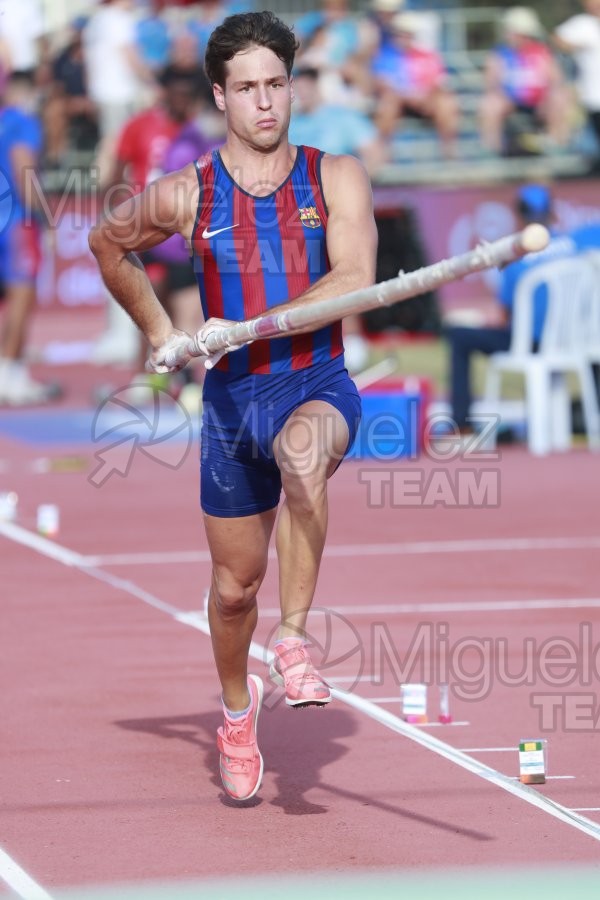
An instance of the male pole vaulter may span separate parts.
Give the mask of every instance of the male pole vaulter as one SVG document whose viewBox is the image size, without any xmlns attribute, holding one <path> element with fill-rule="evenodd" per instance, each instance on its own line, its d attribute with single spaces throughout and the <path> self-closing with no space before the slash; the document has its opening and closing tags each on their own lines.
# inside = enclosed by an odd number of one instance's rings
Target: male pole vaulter
<svg viewBox="0 0 600 900">
<path fill-rule="evenodd" d="M 150 249 L 174 233 L 182 233 L 190 245 L 207 324 L 198 335 L 201 344 L 223 320 L 240 321 L 276 307 L 283 310 L 364 288 L 374 283 L 377 238 L 369 179 L 354 157 L 328 155 L 316 149 L 288 144 L 288 129 L 293 98 L 292 69 L 297 45 L 292 31 L 269 11 L 230 16 L 211 34 L 204 61 L 217 107 L 226 114 L 227 134 L 223 148 L 159 180 L 96 224 L 89 239 L 109 291 L 131 316 L 150 343 L 150 366 L 165 372 L 165 353 L 188 343 L 190 337 L 176 330 L 156 297 L 135 252 Z M 313 598 L 327 530 L 327 482 L 354 439 L 360 415 L 360 397 L 345 369 L 340 321 L 275 339 L 256 341 L 227 356 L 207 357 L 201 452 L 201 501 L 213 569 L 208 611 L 215 661 L 222 688 L 224 724 L 217 733 L 225 792 L 238 801 L 253 797 L 261 783 L 263 765 L 255 731 L 263 693 L 262 679 L 247 672 L 249 647 L 257 619 L 256 597 L 267 568 L 267 553 L 282 489 L 285 497 L 275 529 L 282 617 L 271 676 L 284 684 L 288 706 L 325 705 L 332 699 L 329 688 L 312 665 L 307 648 L 305 624 Z"/>
</svg>

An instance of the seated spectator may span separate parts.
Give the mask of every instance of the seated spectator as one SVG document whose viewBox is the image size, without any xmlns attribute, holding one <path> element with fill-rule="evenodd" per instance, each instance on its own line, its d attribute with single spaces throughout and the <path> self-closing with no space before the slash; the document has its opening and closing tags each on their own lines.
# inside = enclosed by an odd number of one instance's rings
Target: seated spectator
<svg viewBox="0 0 600 900">
<path fill-rule="evenodd" d="M 105 0 L 94 11 L 84 31 L 83 42 L 87 82 L 90 96 L 98 108 L 100 135 L 105 142 L 107 153 L 111 150 L 110 145 L 128 118 L 144 105 L 145 94 L 156 90 L 156 81 L 152 73 L 141 57 L 136 44 L 136 22 L 131 0 Z"/>
<path fill-rule="evenodd" d="M 511 318 L 514 300 L 518 284 L 523 275 L 535 266 L 556 258 L 572 256 L 577 252 L 577 245 L 571 236 L 559 233 L 551 227 L 552 239 L 544 251 L 530 254 L 508 265 L 501 272 L 497 295 L 505 325 L 496 326 L 470 327 L 449 326 L 445 330 L 450 352 L 450 398 L 454 423 L 461 433 L 473 432 L 472 421 L 469 415 L 472 399 L 470 380 L 471 360 L 475 353 L 489 354 L 509 351 L 511 339 Z M 516 209 L 519 216 L 521 228 L 534 221 L 549 226 L 553 218 L 552 201 L 549 189 L 543 185 L 531 184 L 523 187 L 518 191 Z M 533 330 L 536 341 L 541 338 L 546 306 L 546 294 L 543 288 L 534 296 Z"/>
<path fill-rule="evenodd" d="M 0 0 L 0 43 L 4 66 L 7 71 L 36 71 L 44 54 L 44 12 L 41 0 Z"/>
<path fill-rule="evenodd" d="M 394 45 L 394 30 L 393 21 L 403 8 L 405 4 L 404 0 L 371 0 L 370 11 L 366 17 L 366 27 L 361 24 L 361 29 L 365 42 L 368 33 L 370 37 L 370 47 L 373 55 L 380 49 L 389 47 Z"/>
<path fill-rule="evenodd" d="M 193 14 L 186 23 L 185 29 L 194 40 L 196 49 L 197 59 L 203 59 L 209 36 L 216 27 L 222 23 L 224 19 L 234 11 L 231 3 L 224 0 L 204 0 L 199 4 L 194 4 Z"/>
<path fill-rule="evenodd" d="M 87 20 L 81 17 L 72 22 L 70 39 L 52 65 L 52 80 L 48 87 L 43 110 L 43 118 L 46 141 L 45 165 L 59 165 L 70 147 L 78 150 L 93 151 L 98 141 L 98 130 L 95 104 L 89 97 L 87 91 L 82 41 L 82 32 Z"/>
<path fill-rule="evenodd" d="M 317 68 L 321 73 L 321 93 L 326 102 L 347 106 L 364 107 L 365 101 L 360 89 L 354 87 L 357 78 L 355 56 L 359 50 L 359 28 L 357 20 L 351 15 L 348 0 L 323 0 L 322 9 L 309 12 L 300 18 L 294 29 L 301 43 L 296 61 L 301 68 Z"/>
<path fill-rule="evenodd" d="M 419 46 L 414 38 L 420 26 L 418 16 L 412 13 L 401 13 L 393 18 L 394 39 L 392 43 L 381 48 L 373 61 L 372 66 L 377 102 L 375 120 L 383 137 L 390 137 L 404 115 L 430 120 L 439 134 L 445 156 L 454 156 L 454 146 L 458 128 L 459 110 L 456 98 L 445 85 L 446 72 L 444 63 L 439 53 Z"/>
<path fill-rule="evenodd" d="M 485 74 L 485 88 L 480 107 L 480 122 L 482 142 L 489 151 L 500 155 L 505 148 L 505 124 L 513 112 L 525 113 L 544 129 L 557 147 L 565 145 L 569 138 L 571 101 L 562 73 L 551 52 L 541 38 L 542 28 L 535 12 L 527 7 L 511 7 L 503 16 L 504 41 L 489 54 Z"/>
<path fill-rule="evenodd" d="M 150 71 L 159 73 L 168 64 L 171 46 L 171 39 L 168 25 L 165 19 L 160 13 L 160 3 L 156 0 L 147 0 L 145 13 L 136 25 L 136 45 L 141 58 Z"/>
<path fill-rule="evenodd" d="M 334 154 L 351 154 L 361 158 L 370 174 L 374 174 L 385 159 L 385 150 L 376 128 L 368 117 L 359 111 L 323 102 L 320 89 L 320 72 L 314 68 L 301 68 L 294 74 L 294 104 L 289 133 L 291 143 L 318 147 L 326 152 Z"/>
<path fill-rule="evenodd" d="M 600 0 L 583 0 L 585 13 L 573 16 L 559 26 L 554 35 L 554 42 L 558 49 L 573 56 L 577 67 L 577 88 L 580 101 L 587 115 L 589 123 L 596 138 L 597 148 L 593 164 L 593 170 L 600 171 Z"/>
<path fill-rule="evenodd" d="M 339 67 L 358 47 L 358 27 L 350 12 L 347 0 L 323 0 L 322 9 L 309 12 L 300 17 L 294 28 L 300 42 L 299 56 L 306 62 L 310 53 L 310 61 L 316 65 L 329 64 Z"/>
</svg>

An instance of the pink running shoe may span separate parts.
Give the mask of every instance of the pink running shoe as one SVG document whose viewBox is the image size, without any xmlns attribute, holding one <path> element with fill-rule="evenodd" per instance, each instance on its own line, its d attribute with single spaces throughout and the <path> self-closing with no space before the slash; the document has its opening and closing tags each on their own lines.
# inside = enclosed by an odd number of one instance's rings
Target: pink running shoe
<svg viewBox="0 0 600 900">
<path fill-rule="evenodd" d="M 251 700 L 250 711 L 243 718 L 233 719 L 225 715 L 224 727 L 217 729 L 217 745 L 220 752 L 220 770 L 222 782 L 226 793 L 235 800 L 241 801 L 249 799 L 256 794 L 261 784 L 263 772 L 263 760 L 258 747 L 256 735 L 257 718 L 261 708 L 264 690 L 262 681 L 257 675 L 248 675 L 248 684 Z"/>
<path fill-rule="evenodd" d="M 273 682 L 285 688 L 286 696 L 286 704 L 293 707 L 318 706 L 323 706 L 330 702 L 332 698 L 329 688 L 312 664 L 307 648 L 307 643 L 299 638 L 286 638 L 276 644 L 274 650 L 275 656 L 270 668 L 270 676 Z"/>
</svg>

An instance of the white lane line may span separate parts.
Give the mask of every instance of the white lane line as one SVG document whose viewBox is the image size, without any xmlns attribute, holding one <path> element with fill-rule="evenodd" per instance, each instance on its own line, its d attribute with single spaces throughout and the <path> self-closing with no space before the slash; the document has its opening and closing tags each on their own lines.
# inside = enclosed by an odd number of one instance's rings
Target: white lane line
<svg viewBox="0 0 600 900">
<path fill-rule="evenodd" d="M 473 539 L 450 541 L 431 541 L 365 544 L 331 544 L 326 546 L 323 557 L 336 558 L 374 556 L 421 555 L 532 551 L 565 551 L 595 549 L 600 549 L 600 537 L 594 536 L 574 537 Z M 87 564 L 91 566 L 147 565 L 158 564 L 199 563 L 210 561 L 209 550 L 191 550 L 189 551 L 143 552 L 91 555 L 85 557 Z M 269 558 L 275 558 L 276 552 L 272 546 L 269 550 Z"/>
<path fill-rule="evenodd" d="M 405 615 L 428 613 L 515 612 L 533 610 L 600 609 L 600 598 L 565 598 L 561 599 L 545 598 L 537 599 L 459 602 L 429 602 L 401 604 L 339 605 L 326 607 L 331 612 L 346 616 Z M 261 618 L 279 618 L 281 613 L 279 607 L 262 607 L 259 601 L 259 610 Z M 334 681 L 343 682 L 371 681 L 371 676 L 341 676 L 330 679 Z M 191 610 L 186 615 L 203 617 L 205 613 L 200 610 Z M 83 568 L 87 568 L 87 557 L 81 557 Z"/>
<path fill-rule="evenodd" d="M 600 608 L 600 598 L 536 598 L 515 600 L 427 602 L 387 604 L 355 605 L 332 605 L 327 608 L 332 612 L 348 616 L 371 615 L 407 615 L 429 613 L 513 612 L 539 610 L 593 609 Z M 261 617 L 276 618 L 280 616 L 280 609 L 276 607 L 259 607 Z"/>
<path fill-rule="evenodd" d="M 51 895 L 35 881 L 14 861 L 11 856 L 0 847 L 0 877 L 11 889 L 15 893 L 24 900 L 52 900 Z"/>
<path fill-rule="evenodd" d="M 85 557 L 40 535 L 30 532 L 21 526 L 8 522 L 0 522 L 0 534 L 66 566 L 80 570 L 94 578 L 126 592 L 159 610 L 167 613 L 175 617 L 180 613 L 179 609 L 161 600 L 129 580 L 118 577 L 94 567 L 88 566 Z"/>
<path fill-rule="evenodd" d="M 574 812 L 584 812 L 589 811 L 596 812 L 600 812 L 600 807 L 589 807 L 585 808 L 572 808 Z"/>
<path fill-rule="evenodd" d="M 197 550 L 195 551 L 168 551 L 152 553 L 142 552 L 89 555 L 82 557 L 88 566 L 121 566 L 138 565 L 142 566 L 193 563 L 210 563 L 210 554 L 208 550 Z"/>
<path fill-rule="evenodd" d="M 332 687 L 332 696 L 382 725 L 466 770 L 596 840 L 600 842 L 600 824 L 593 821 L 556 802 L 521 782 L 501 773 L 435 737 L 427 731 L 409 724 L 366 698 Z M 178 621 L 209 634 L 207 617 L 178 611 L 172 612 L 174 608 L 145 591 L 135 590 L 136 586 L 122 579 L 115 579 L 107 573 L 102 573 L 85 565 L 78 565 L 76 561 L 83 558 L 78 554 L 61 547 L 69 561 L 63 564 L 79 567 L 83 572 L 104 581 L 125 592 L 132 594 L 157 609 L 168 612 Z M 26 543 L 45 555 L 58 560 L 51 541 L 28 532 L 12 523 L 0 523 L 0 533 L 20 543 Z M 267 648 L 254 642 L 250 649 L 250 656 L 263 662 L 271 656 Z M 27 535 L 36 538 L 35 542 L 30 542 Z M 575 776 L 558 776 L 568 778 Z"/>
</svg>

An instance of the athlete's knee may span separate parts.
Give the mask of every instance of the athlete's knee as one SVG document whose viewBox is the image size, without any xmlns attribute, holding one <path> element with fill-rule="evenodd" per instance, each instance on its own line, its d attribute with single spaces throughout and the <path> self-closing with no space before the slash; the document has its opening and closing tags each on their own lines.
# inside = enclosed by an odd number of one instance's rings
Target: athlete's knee
<svg viewBox="0 0 600 900">
<path fill-rule="evenodd" d="M 219 614 L 223 619 L 249 613 L 256 605 L 256 596 L 264 576 L 264 570 L 252 572 L 239 576 L 229 571 L 220 570 L 214 573 L 212 591 L 212 599 Z"/>
</svg>

